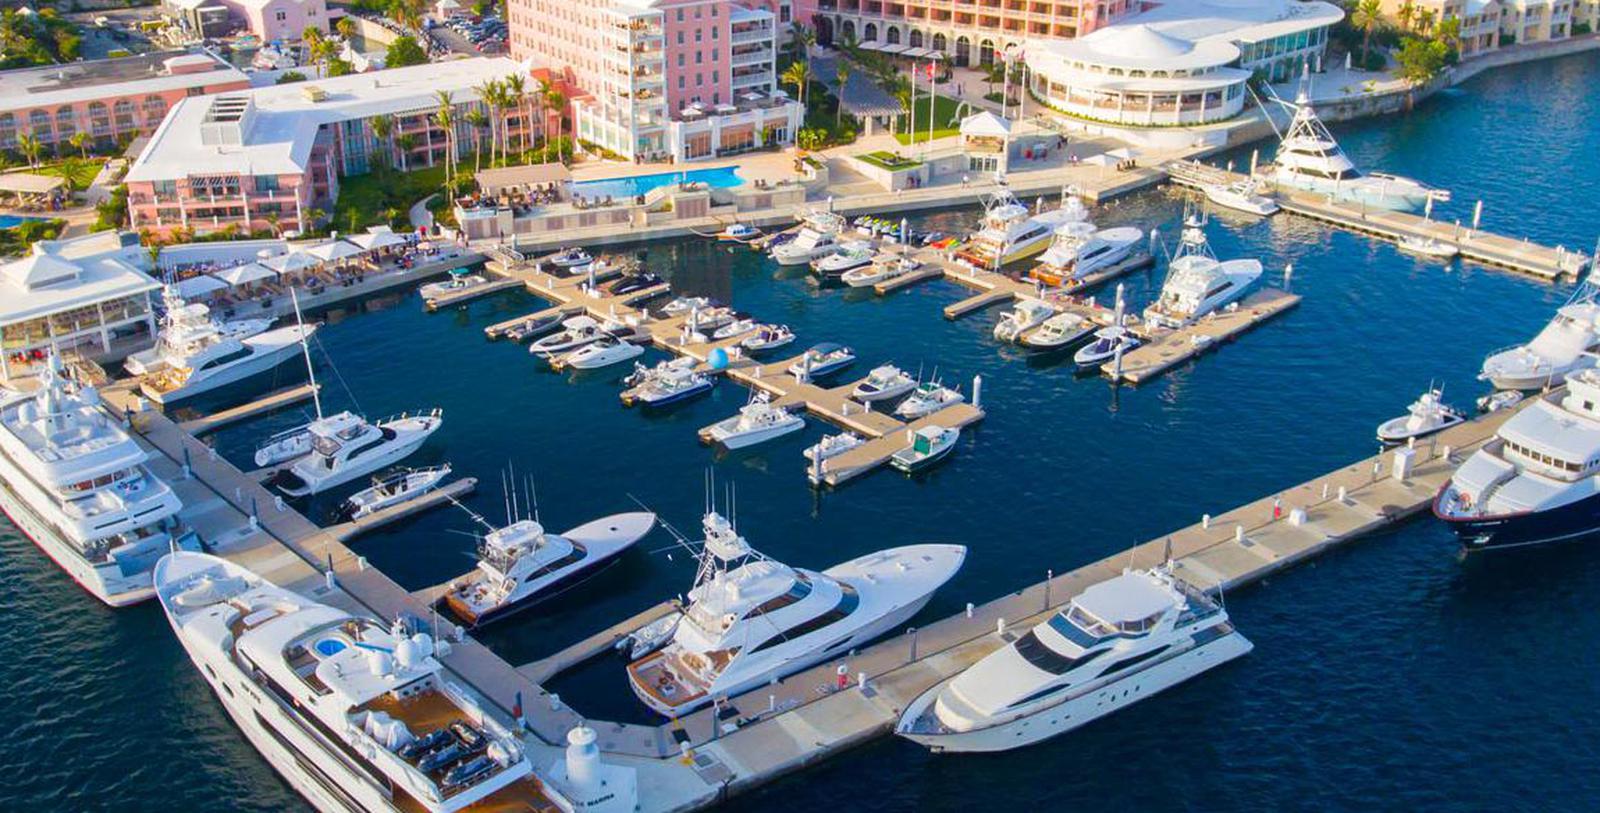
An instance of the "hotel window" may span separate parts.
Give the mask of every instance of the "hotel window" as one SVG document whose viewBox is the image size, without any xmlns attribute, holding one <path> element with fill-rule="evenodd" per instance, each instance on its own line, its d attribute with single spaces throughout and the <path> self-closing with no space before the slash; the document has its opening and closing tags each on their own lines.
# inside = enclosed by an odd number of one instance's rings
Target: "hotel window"
<svg viewBox="0 0 1600 813">
<path fill-rule="evenodd" d="M 704 30 L 696 28 L 695 33 L 695 41 L 698 43 L 703 40 Z"/>
<path fill-rule="evenodd" d="M 703 52 L 696 50 L 695 53 L 695 62 L 698 66 L 698 64 L 703 64 Z"/>
<path fill-rule="evenodd" d="M 676 12 L 676 18 L 677 22 L 683 22 L 685 19 L 685 14 L 683 9 L 679 8 Z"/>
<path fill-rule="evenodd" d="M 685 36 L 684 31 L 680 29 L 677 33 L 676 37 L 676 41 L 679 46 L 685 44 Z"/>
<path fill-rule="evenodd" d="M 286 21 L 287 15 L 285 11 L 280 10 L 276 12 L 276 20 L 280 22 Z"/>
</svg>

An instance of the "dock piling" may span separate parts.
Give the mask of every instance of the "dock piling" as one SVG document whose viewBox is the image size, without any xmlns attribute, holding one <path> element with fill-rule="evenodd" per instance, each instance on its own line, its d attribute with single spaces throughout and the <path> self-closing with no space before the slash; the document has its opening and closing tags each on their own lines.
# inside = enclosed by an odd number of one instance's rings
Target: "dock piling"
<svg viewBox="0 0 1600 813">
<path fill-rule="evenodd" d="M 1054 574 L 1052 569 L 1047 569 L 1046 579 L 1044 583 L 1044 597 L 1043 610 L 1048 611 L 1051 606 L 1051 588 Z"/>
</svg>

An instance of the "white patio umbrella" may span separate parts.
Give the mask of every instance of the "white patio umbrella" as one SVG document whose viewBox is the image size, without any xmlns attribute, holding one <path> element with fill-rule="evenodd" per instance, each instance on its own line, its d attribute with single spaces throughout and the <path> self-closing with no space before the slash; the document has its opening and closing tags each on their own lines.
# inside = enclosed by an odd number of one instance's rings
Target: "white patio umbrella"
<svg viewBox="0 0 1600 813">
<path fill-rule="evenodd" d="M 212 275 L 232 286 L 238 286 L 261 280 L 268 280 L 277 278 L 277 272 L 258 263 L 252 262 L 211 273 Z"/>
<path fill-rule="evenodd" d="M 292 273 L 315 267 L 322 263 L 319 259 L 301 251 L 292 251 L 292 252 L 267 259 L 262 261 L 262 265 L 282 273 Z"/>
<path fill-rule="evenodd" d="M 366 251 L 373 251 L 394 246 L 405 245 L 407 241 L 405 237 L 394 232 L 388 226 L 380 226 L 369 229 L 367 233 L 349 236 L 348 241 Z"/>
<path fill-rule="evenodd" d="M 202 274 L 181 280 L 176 284 L 177 292 L 182 298 L 189 299 L 200 297 L 230 287 L 228 283 L 211 276 Z"/>
<path fill-rule="evenodd" d="M 364 253 L 364 249 L 344 240 L 335 240 L 316 245 L 304 250 L 308 254 L 322 261 L 331 262 L 358 255 Z"/>
</svg>

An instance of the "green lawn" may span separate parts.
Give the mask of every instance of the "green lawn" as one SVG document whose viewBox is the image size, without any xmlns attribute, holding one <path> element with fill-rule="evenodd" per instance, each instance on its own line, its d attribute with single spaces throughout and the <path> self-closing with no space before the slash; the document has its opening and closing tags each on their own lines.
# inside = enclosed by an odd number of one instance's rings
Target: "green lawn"
<svg viewBox="0 0 1600 813">
<path fill-rule="evenodd" d="M 959 122 L 957 114 L 963 103 L 958 100 L 944 96 L 937 96 L 934 111 L 934 122 L 933 139 L 959 135 Z M 902 145 L 922 142 L 928 140 L 928 98 L 920 95 L 915 102 L 914 107 L 917 130 L 914 136 L 901 132 L 895 136 Z M 961 112 L 968 116 L 977 111 L 969 105 Z M 901 127 L 905 126 L 906 121 L 902 120 Z"/>
<path fill-rule="evenodd" d="M 899 157 L 887 151 L 877 151 L 856 156 L 860 160 L 881 168 L 893 171 L 913 168 L 919 166 L 922 162 L 914 159 Z"/>
<path fill-rule="evenodd" d="M 331 220 L 331 228 L 341 231 L 352 231 L 364 227 L 384 223 L 405 225 L 408 210 L 415 203 L 431 194 L 443 192 L 445 169 L 441 164 L 405 172 L 387 169 L 340 178 L 340 191 Z M 471 166 L 469 162 L 463 169 L 463 174 L 471 175 Z"/>
<path fill-rule="evenodd" d="M 56 163 L 41 166 L 29 171 L 37 174 L 63 177 L 68 180 L 73 191 L 82 191 L 90 186 L 102 166 L 102 162 L 94 159 L 68 158 Z"/>
</svg>

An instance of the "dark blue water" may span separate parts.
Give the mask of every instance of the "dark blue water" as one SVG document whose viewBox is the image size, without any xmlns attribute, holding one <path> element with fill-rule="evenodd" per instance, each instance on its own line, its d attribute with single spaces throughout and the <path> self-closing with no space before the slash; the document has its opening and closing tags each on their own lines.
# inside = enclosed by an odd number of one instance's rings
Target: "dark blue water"
<svg viewBox="0 0 1600 813">
<path fill-rule="evenodd" d="M 865 365 L 889 360 L 965 382 L 981 373 L 989 418 L 965 434 L 955 457 L 919 481 L 882 471 L 820 497 L 806 487 L 800 452 L 824 427 L 723 459 L 696 443 L 695 429 L 734 412 L 745 394 L 733 385 L 662 416 L 621 408 L 614 373 L 550 374 L 514 344 L 484 342 L 481 326 L 539 307 L 521 293 L 486 299 L 454 312 L 425 315 L 414 297 L 391 296 L 325 315 L 322 374 L 333 407 L 355 404 L 370 416 L 439 405 L 447 422 L 416 462 L 448 461 L 487 484 L 467 504 L 497 521 L 504 515 L 497 480 L 508 464 L 537 479 L 542 520 L 557 530 L 643 502 L 686 531 L 696 529 L 705 467 L 738 486 L 741 525 L 756 546 L 783 560 L 819 568 L 887 545 L 954 540 L 972 548 L 966 567 L 930 606 L 930 619 L 1081 564 L 1370 454 L 1375 423 L 1399 413 L 1433 379 L 1463 405 L 1481 391 L 1472 377 L 1484 353 L 1532 334 L 1568 291 L 1496 271 L 1418 261 L 1366 239 L 1283 216 L 1269 221 L 1217 219 L 1210 232 L 1219 256 L 1261 256 L 1275 278 L 1292 261 L 1299 309 L 1140 389 L 1119 389 L 1029 360 L 989 338 L 993 312 L 948 323 L 939 310 L 968 292 L 949 283 L 927 284 L 885 299 L 815 289 L 750 253 L 694 242 L 650 246 L 649 261 L 684 291 L 715 294 L 765 319 L 790 323 L 805 344 L 833 339 L 855 345 Z M 1596 659 L 1600 553 L 1579 546 L 1462 563 L 1446 530 L 1419 520 L 1229 596 L 1230 612 L 1257 647 L 1252 656 L 1049 744 L 1003 757 L 935 758 L 907 743 L 887 739 L 735 802 L 734 808 L 763 811 L 972 809 L 1000 802 L 1036 802 L 1074 809 L 1406 808 L 1465 810 L 1577 808 L 1600 804 Z M 1 760 L 9 774 L 0 806 L 285 810 L 300 805 L 232 730 L 151 606 L 112 613 L 86 597 L 27 543 L 0 532 L 1 684 Z M 1397 118 L 1337 129 L 1358 163 L 1421 177 L 1457 191 L 1446 217 L 1469 217 L 1473 199 L 1486 199 L 1486 227 L 1585 248 L 1599 231 L 1600 167 L 1584 152 L 1600 135 L 1591 87 L 1600 79 L 1600 59 L 1590 55 L 1495 71 Z M 484 639 L 514 663 L 540 656 L 688 587 L 692 572 L 659 532 L 573 598 L 489 631 Z M 424 587 L 470 568 L 470 518 L 450 508 L 357 541 L 355 547 L 407 587 Z M 605 658 L 555 688 L 580 709 L 600 717 L 641 717 L 622 683 L 620 662 Z M 1161 190 L 1096 208 L 1095 220 L 1175 230 L 1181 199 Z M 217 444 L 241 463 L 256 438 L 295 419 L 287 414 L 226 431 Z M 1159 273 L 1128 279 L 1129 299 L 1141 307 L 1159 285 Z M 957 211 L 923 218 L 932 226 L 957 231 L 975 216 Z"/>
</svg>

